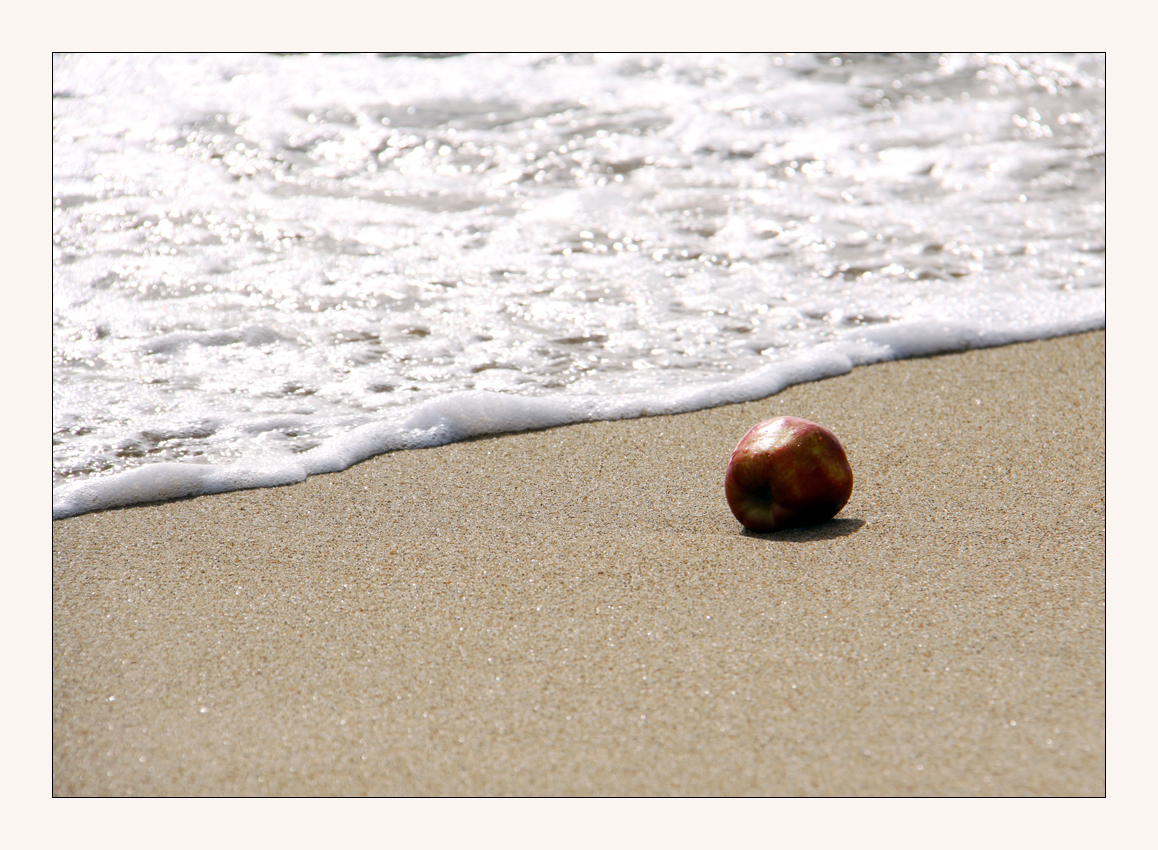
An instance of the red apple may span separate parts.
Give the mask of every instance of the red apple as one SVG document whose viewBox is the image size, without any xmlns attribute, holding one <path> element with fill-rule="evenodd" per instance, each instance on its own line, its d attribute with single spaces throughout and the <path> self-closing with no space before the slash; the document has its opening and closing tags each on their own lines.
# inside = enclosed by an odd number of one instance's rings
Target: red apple
<svg viewBox="0 0 1158 850">
<path fill-rule="evenodd" d="M 843 447 L 831 431 L 813 422 L 790 416 L 783 416 L 758 423 L 745 434 L 732 454 L 725 477 L 725 494 L 733 514 L 748 529 L 755 532 L 766 532 L 827 521 L 845 506 L 853 489 L 853 474 Z"/>
</svg>

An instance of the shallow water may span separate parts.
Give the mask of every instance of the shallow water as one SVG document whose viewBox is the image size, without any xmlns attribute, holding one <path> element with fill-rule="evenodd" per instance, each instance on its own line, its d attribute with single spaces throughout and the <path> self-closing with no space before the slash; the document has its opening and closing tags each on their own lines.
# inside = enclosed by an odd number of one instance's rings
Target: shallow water
<svg viewBox="0 0 1158 850">
<path fill-rule="evenodd" d="M 859 363 L 1104 327 L 1104 56 L 832 55 L 716 56 L 61 56 L 54 59 L 53 516 L 149 499 L 282 483 L 347 466 L 376 452 L 546 424 L 684 410 L 767 395 L 790 383 L 839 373 Z"/>
</svg>

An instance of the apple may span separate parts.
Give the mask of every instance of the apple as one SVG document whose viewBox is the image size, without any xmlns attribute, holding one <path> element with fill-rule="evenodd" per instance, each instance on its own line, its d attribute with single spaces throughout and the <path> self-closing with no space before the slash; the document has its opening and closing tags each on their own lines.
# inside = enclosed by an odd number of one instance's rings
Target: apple
<svg viewBox="0 0 1158 850">
<path fill-rule="evenodd" d="M 819 424 L 791 416 L 782 416 L 755 424 L 741 439 L 731 456 L 725 476 L 725 495 L 733 514 L 751 532 L 770 532 L 786 528 L 823 522 L 831 518 L 845 506 L 853 489 L 853 474 L 842 445 L 832 432 Z"/>
</svg>

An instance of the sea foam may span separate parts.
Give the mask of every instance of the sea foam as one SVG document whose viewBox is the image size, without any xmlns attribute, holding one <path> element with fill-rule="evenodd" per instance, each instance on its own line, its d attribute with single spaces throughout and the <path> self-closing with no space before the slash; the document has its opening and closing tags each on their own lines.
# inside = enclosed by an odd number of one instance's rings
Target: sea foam
<svg viewBox="0 0 1158 850">
<path fill-rule="evenodd" d="M 546 428 L 586 421 L 628 419 L 644 416 L 683 413 L 725 404 L 759 400 L 795 384 L 846 374 L 856 366 L 927 355 L 1006 344 L 1102 328 L 1105 314 L 1093 309 L 1088 315 L 1072 318 L 1043 331 L 1040 325 L 980 326 L 930 321 L 869 329 L 816 347 L 792 360 L 769 365 L 734 381 L 687 391 L 614 397 L 523 397 L 479 390 L 457 393 L 426 403 L 404 417 L 362 425 L 292 459 L 229 464 L 156 463 L 118 474 L 59 486 L 52 495 L 54 520 L 100 509 L 230 491 L 298 483 L 310 475 L 340 471 L 368 458 L 391 451 L 438 446 L 478 436 Z"/>
<path fill-rule="evenodd" d="M 552 55 L 420 57 L 229 55 L 54 56 L 53 515 L 303 480 L 385 452 L 516 430 L 686 411 L 765 397 L 791 384 L 842 374 L 853 366 L 1104 327 L 1104 57 L 1097 55 Z"/>
</svg>

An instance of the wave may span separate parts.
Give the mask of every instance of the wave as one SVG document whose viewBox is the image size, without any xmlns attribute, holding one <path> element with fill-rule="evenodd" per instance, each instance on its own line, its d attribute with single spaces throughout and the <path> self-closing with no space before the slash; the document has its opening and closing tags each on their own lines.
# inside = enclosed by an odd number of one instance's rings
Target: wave
<svg viewBox="0 0 1158 850">
<path fill-rule="evenodd" d="M 271 487 L 299 483 L 311 475 L 338 472 L 369 458 L 387 452 L 439 446 L 479 436 L 548 428 L 581 422 L 684 413 L 727 404 L 754 401 L 774 395 L 790 386 L 845 374 L 857 366 L 978 348 L 991 347 L 1105 328 L 1105 309 L 1092 308 L 1079 316 L 1057 319 L 1047 324 L 1008 320 L 988 323 L 921 320 L 857 330 L 788 359 L 764 367 L 735 380 L 680 391 L 605 397 L 582 395 L 531 397 L 488 391 L 466 391 L 432 400 L 404 414 L 359 426 L 308 451 L 289 457 L 269 457 L 229 464 L 157 463 L 106 476 L 58 485 L 53 492 L 53 520 L 99 510 L 246 489 Z"/>
</svg>

